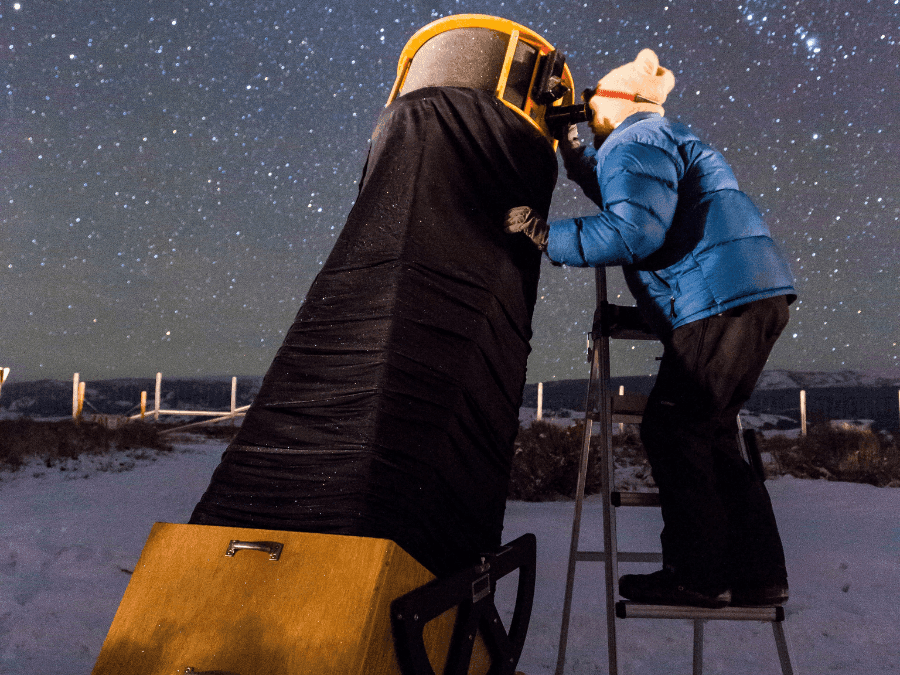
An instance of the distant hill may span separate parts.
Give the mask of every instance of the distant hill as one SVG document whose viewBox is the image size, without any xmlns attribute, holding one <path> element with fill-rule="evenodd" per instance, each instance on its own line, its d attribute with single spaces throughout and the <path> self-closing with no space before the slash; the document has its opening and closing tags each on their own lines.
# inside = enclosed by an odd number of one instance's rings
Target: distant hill
<svg viewBox="0 0 900 675">
<path fill-rule="evenodd" d="M 768 370 L 763 373 L 756 391 L 746 407 L 752 412 L 781 415 L 799 422 L 799 391 L 807 389 L 807 407 L 810 418 L 874 420 L 874 428 L 895 429 L 900 425 L 898 410 L 898 392 L 900 377 L 877 376 L 856 371 L 825 372 Z M 72 408 L 72 382 L 56 380 L 41 380 L 28 382 L 7 381 L 0 394 L 0 415 L 7 417 L 27 416 L 36 418 L 69 416 Z M 230 407 L 231 378 L 162 379 L 162 408 L 182 410 L 226 410 Z M 85 411 L 113 415 L 126 415 L 138 412 L 141 391 L 148 392 L 148 409 L 153 407 L 155 380 L 151 378 L 86 381 Z M 588 379 L 547 381 L 543 385 L 543 407 L 545 411 L 583 411 Z M 616 392 L 623 384 L 627 391 L 648 394 L 653 386 L 654 376 L 612 377 L 612 384 Z M 251 404 L 262 382 L 261 377 L 238 378 L 237 407 Z M 537 408 L 537 384 L 528 384 L 523 393 L 523 408 Z"/>
<path fill-rule="evenodd" d="M 883 387 L 896 388 L 900 387 L 900 372 L 890 376 L 852 370 L 831 372 L 773 370 L 764 371 L 757 385 L 757 390 L 764 389 L 786 389 L 790 388 L 809 389 L 824 387 Z"/>
</svg>

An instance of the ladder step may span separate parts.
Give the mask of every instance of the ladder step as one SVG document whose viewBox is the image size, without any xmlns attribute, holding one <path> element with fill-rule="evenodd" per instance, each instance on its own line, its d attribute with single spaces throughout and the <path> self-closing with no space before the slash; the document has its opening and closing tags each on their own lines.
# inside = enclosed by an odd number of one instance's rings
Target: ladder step
<svg viewBox="0 0 900 675">
<path fill-rule="evenodd" d="M 658 492 L 623 492 L 615 491 L 610 494 L 611 503 L 613 507 L 628 506 L 660 506 L 660 501 Z"/>
<path fill-rule="evenodd" d="M 615 327 L 611 327 L 609 337 L 613 339 L 617 339 L 643 341 L 656 341 L 660 339 L 656 334 L 642 329 L 634 329 Z"/>
<path fill-rule="evenodd" d="M 614 411 L 610 419 L 611 423 L 634 424 L 640 424 L 642 421 L 642 414 L 634 413 L 620 413 Z M 585 414 L 587 418 L 594 422 L 601 422 L 601 413 L 592 411 Z"/>
<path fill-rule="evenodd" d="M 627 601 L 618 601 L 616 605 L 616 616 L 621 619 L 631 618 L 666 619 L 736 620 L 775 622 L 784 621 L 785 615 L 783 607 L 778 605 L 754 607 L 727 607 L 715 609 L 687 606 L 654 605 Z"/>
<path fill-rule="evenodd" d="M 641 416 L 646 408 L 648 396 L 641 394 L 626 391 L 625 393 L 611 396 L 612 411 L 614 415 L 618 413 L 625 415 L 632 415 Z"/>
<path fill-rule="evenodd" d="M 643 317 L 637 307 L 616 305 L 604 302 L 598 309 L 599 316 L 595 316 L 594 333 L 616 339 L 643 340 L 658 340 L 658 337 Z"/>
<path fill-rule="evenodd" d="M 623 394 L 615 394 L 610 397 L 612 418 L 611 421 L 615 423 L 628 423 L 641 424 L 643 413 L 647 403 L 648 397 L 645 395 L 632 392 L 626 392 Z M 599 421 L 600 415 L 599 410 L 594 409 L 588 411 L 586 416 L 593 421 Z"/>
<path fill-rule="evenodd" d="M 612 423 L 630 424 L 640 424 L 643 418 L 642 414 L 613 413 L 611 420 Z"/>
<path fill-rule="evenodd" d="M 662 563 L 662 552 L 627 552 L 619 551 L 616 559 L 621 562 L 650 563 Z M 579 561 L 596 562 L 603 562 L 607 560 L 606 552 L 601 551 L 576 551 L 574 554 L 575 559 Z"/>
</svg>

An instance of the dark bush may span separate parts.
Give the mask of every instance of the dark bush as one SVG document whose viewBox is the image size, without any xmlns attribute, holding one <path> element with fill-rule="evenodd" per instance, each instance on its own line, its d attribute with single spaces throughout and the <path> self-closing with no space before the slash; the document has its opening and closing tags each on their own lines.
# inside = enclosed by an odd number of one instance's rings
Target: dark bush
<svg viewBox="0 0 900 675">
<path fill-rule="evenodd" d="M 563 427 L 547 422 L 535 422 L 529 427 L 522 427 L 516 440 L 515 454 L 513 459 L 509 495 L 511 499 L 527 501 L 541 501 L 575 497 L 584 425 L 584 421 L 579 421 L 571 426 Z M 649 477 L 650 472 L 639 436 L 639 426 L 626 424 L 623 432 L 612 436 L 617 468 L 636 465 L 640 468 L 637 474 Z M 601 488 L 601 470 L 598 460 L 599 437 L 594 434 L 591 443 L 585 489 L 585 495 L 600 493 Z M 647 478 L 647 484 L 652 486 L 652 480 Z"/>
<path fill-rule="evenodd" d="M 16 470 L 32 458 L 40 459 L 49 467 L 63 461 L 89 455 L 101 455 L 116 451 L 147 449 L 165 452 L 172 451 L 171 442 L 162 435 L 160 429 L 151 424 L 132 422 L 114 425 L 102 419 L 95 421 L 84 420 L 38 421 L 25 418 L 13 420 L 0 420 L 0 469 Z"/>
<path fill-rule="evenodd" d="M 761 451 L 771 453 L 774 473 L 804 478 L 824 478 L 830 480 L 865 483 L 880 486 L 900 486 L 900 446 L 897 439 L 887 434 L 847 425 L 838 426 L 825 422 L 812 426 L 806 436 L 793 439 L 777 436 L 773 436 L 762 443 Z"/>
<path fill-rule="evenodd" d="M 760 453 L 772 457 L 766 468 L 769 477 L 791 475 L 802 478 L 825 478 L 831 480 L 866 483 L 878 486 L 900 486 L 900 446 L 898 440 L 888 435 L 850 426 L 836 427 L 826 420 L 812 427 L 807 435 L 799 439 L 776 435 L 767 438 L 757 434 L 757 442 Z M 510 500 L 541 501 L 575 497 L 583 422 L 565 428 L 546 422 L 534 422 L 531 426 L 520 428 L 513 459 L 509 494 Z M 634 466 L 638 469 L 631 474 L 642 487 L 653 485 L 640 437 L 638 425 L 626 425 L 624 432 L 612 436 L 617 469 Z M 600 440 L 595 436 L 592 442 L 585 493 L 589 495 L 599 492 L 601 479 L 596 445 Z M 623 486 L 619 489 L 634 489 L 634 485 Z"/>
<path fill-rule="evenodd" d="M 575 495 L 583 422 L 567 427 L 536 421 L 527 427 L 521 427 L 515 443 L 515 452 L 512 464 L 509 498 L 527 501 L 540 501 L 565 497 L 571 498 Z M 587 484 L 590 491 L 598 491 L 600 477 L 595 461 L 591 461 Z"/>
<path fill-rule="evenodd" d="M 239 426 L 234 426 L 229 422 L 223 422 L 201 427 L 196 432 L 208 438 L 230 441 L 235 437 L 239 430 Z"/>
</svg>

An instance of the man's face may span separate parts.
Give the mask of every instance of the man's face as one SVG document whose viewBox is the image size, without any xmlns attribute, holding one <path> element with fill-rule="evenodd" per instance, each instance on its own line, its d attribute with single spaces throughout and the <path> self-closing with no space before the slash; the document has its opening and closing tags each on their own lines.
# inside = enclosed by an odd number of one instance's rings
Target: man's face
<svg viewBox="0 0 900 675">
<path fill-rule="evenodd" d="M 590 124 L 591 129 L 596 136 L 605 138 L 619 125 L 624 118 L 625 108 L 622 104 L 623 102 L 617 99 L 606 98 L 596 95 L 591 97 L 589 105 L 594 114 Z"/>
</svg>

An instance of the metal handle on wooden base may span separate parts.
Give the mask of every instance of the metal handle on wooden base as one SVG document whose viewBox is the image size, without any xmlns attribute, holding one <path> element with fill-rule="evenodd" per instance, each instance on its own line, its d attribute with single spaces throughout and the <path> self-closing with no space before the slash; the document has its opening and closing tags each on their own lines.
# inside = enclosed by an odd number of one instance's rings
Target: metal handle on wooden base
<svg viewBox="0 0 900 675">
<path fill-rule="evenodd" d="M 238 550 L 258 550 L 269 554 L 269 560 L 278 561 L 284 546 L 281 542 L 267 541 L 258 541 L 254 542 L 248 541 L 231 540 L 225 553 L 229 557 L 234 557 Z"/>
</svg>

